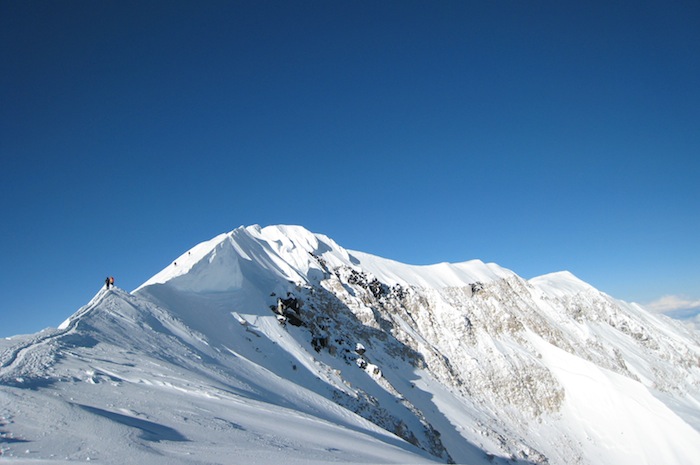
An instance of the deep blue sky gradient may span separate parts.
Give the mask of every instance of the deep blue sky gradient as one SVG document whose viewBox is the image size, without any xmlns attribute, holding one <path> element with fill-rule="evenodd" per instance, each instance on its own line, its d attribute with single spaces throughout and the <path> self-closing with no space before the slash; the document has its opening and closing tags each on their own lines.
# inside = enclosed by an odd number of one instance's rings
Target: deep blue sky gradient
<svg viewBox="0 0 700 465">
<path fill-rule="evenodd" d="M 566 269 L 616 298 L 643 303 L 671 294 L 700 300 L 700 2 L 622 2 L 206 1 L 13 1 L 0 2 L 0 200 L 2 233 L 0 248 L 1 337 L 58 325 L 93 296 L 110 273 L 127 291 L 135 288 L 191 246 L 241 225 L 299 224 L 335 239 L 340 245 L 416 265 L 477 258 L 509 268 L 526 278 Z"/>
</svg>

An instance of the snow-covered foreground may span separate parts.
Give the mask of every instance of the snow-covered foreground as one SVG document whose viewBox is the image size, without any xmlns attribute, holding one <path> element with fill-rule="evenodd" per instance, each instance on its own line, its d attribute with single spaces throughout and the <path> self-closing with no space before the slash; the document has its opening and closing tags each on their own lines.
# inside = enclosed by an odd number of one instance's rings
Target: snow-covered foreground
<svg viewBox="0 0 700 465">
<path fill-rule="evenodd" d="M 305 393 L 303 387 L 291 388 L 290 400 L 306 399 L 306 404 L 299 410 L 279 405 L 281 399 L 267 399 L 258 387 L 250 386 L 240 389 L 228 389 L 201 382 L 186 372 L 176 371 L 155 359 L 104 349 L 100 354 L 106 358 L 85 364 L 76 351 L 66 357 L 76 358 L 65 365 L 75 377 L 44 387 L 4 389 L 1 394 L 2 404 L 3 453 L 5 457 L 56 459 L 71 461 L 96 460 L 103 463 L 237 463 L 260 464 L 285 463 L 375 462 L 417 463 L 427 461 L 411 447 L 372 424 Z M 313 415 L 315 408 L 322 414 Z"/>
<path fill-rule="evenodd" d="M 311 373 L 285 366 L 286 360 L 270 360 L 275 368 L 299 374 L 300 382 L 288 381 L 226 346 L 225 351 L 210 350 L 203 335 L 194 333 L 157 307 L 117 289 L 101 292 L 72 319 L 55 332 L 46 332 L 21 340 L 7 340 L 4 364 L 13 368 L 11 378 L 4 369 L 0 423 L 3 457 L 20 457 L 27 459 L 98 460 L 109 463 L 303 463 L 358 462 L 430 463 L 429 455 L 364 419 L 303 387 Z M 251 326 L 238 324 L 230 334 L 233 348 L 240 343 L 271 359 L 278 341 L 271 341 Z M 280 327 L 273 317 L 274 328 Z"/>
<path fill-rule="evenodd" d="M 700 464 L 700 345 L 697 334 L 633 305 L 611 299 L 565 271 L 526 281 L 507 269 L 478 261 L 417 267 L 345 250 L 330 239 L 293 226 L 257 227 L 238 228 L 192 248 L 132 293 L 116 288 L 98 291 L 95 298 L 56 329 L 0 341 L 0 460 L 15 463 L 59 463 L 63 462 L 228 464 L 339 463 L 594 464 Z"/>
</svg>

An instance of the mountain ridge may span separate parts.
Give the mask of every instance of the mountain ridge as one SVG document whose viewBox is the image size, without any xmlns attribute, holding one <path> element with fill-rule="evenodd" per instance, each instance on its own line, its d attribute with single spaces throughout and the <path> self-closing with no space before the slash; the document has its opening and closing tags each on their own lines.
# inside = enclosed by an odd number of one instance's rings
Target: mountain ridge
<svg viewBox="0 0 700 465">
<path fill-rule="evenodd" d="M 565 271 L 526 280 L 500 266 L 475 260 L 456 264 L 408 265 L 341 247 L 331 239 L 298 226 L 255 226 L 241 227 L 194 246 L 131 293 L 118 289 L 103 290 L 55 330 L 0 343 L 0 395 L 45 402 L 45 395 L 74 400 L 81 396 L 79 417 L 91 424 L 107 422 L 117 430 L 157 430 L 176 451 L 189 450 L 195 457 L 183 458 L 140 436 L 135 442 L 145 451 L 137 457 L 148 460 L 154 452 L 181 463 L 227 463 L 225 443 L 236 437 L 236 447 L 251 454 L 252 445 L 265 451 L 263 464 L 280 459 L 273 444 L 297 441 L 290 456 L 305 460 L 335 461 L 337 449 L 363 463 L 380 461 L 527 464 L 678 463 L 698 457 L 700 420 L 700 344 L 697 336 L 635 305 L 616 300 Z M 271 416 L 260 422 L 240 417 L 238 407 L 251 401 L 268 413 L 282 408 L 287 423 L 324 424 L 314 439 L 278 429 Z M 172 438 L 202 437 L 216 435 L 214 453 Z M 210 415 L 175 414 L 178 393 Z M 332 425 L 354 438 L 334 446 L 321 432 Z M 90 443 L 104 461 L 116 461 L 109 451 L 128 442 Z M 12 432 L 43 444 L 26 424 L 14 419 Z M 632 434 L 636 452 L 626 455 L 618 437 Z M 351 449 L 361 437 L 373 444 L 370 456 Z M 54 439 L 37 448 L 38 456 L 60 447 Z M 116 393 L 140 408 L 117 406 Z M 640 410 L 629 410 L 626 397 L 634 399 Z M 597 381 L 583 391 L 577 385 L 592 379 Z M 10 407 L 0 418 L 18 418 Z M 602 420 L 610 411 L 622 419 Z M 219 408 L 225 423 L 213 421 Z M 669 431 L 660 430 L 649 418 L 654 418 Z M 72 411 L 73 400 L 58 406 Z M 93 390 L 107 390 L 98 398 Z"/>
</svg>

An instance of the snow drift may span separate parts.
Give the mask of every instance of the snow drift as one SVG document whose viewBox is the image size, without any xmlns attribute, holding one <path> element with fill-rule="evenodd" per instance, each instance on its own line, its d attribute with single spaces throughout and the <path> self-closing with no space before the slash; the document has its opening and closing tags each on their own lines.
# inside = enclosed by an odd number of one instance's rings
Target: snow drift
<svg viewBox="0 0 700 465">
<path fill-rule="evenodd" d="M 191 248 L 133 292 L 100 289 L 95 298 L 54 330 L 0 341 L 0 453 L 16 461 L 100 461 L 104 463 L 396 463 L 631 464 L 697 464 L 700 450 L 700 342 L 697 334 L 668 319 L 604 294 L 565 271 L 527 280 L 504 268 L 476 260 L 463 263 L 412 266 L 340 247 L 331 239 L 296 226 L 242 227 Z"/>
</svg>

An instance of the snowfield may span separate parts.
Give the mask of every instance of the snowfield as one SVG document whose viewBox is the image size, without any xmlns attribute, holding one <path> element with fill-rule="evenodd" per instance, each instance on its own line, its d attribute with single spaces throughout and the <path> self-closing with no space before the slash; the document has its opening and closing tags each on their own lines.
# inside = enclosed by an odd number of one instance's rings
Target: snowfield
<svg viewBox="0 0 700 465">
<path fill-rule="evenodd" d="M 566 271 L 526 280 L 499 266 L 475 260 L 463 263 L 413 266 L 342 248 L 329 238 L 297 226 L 241 227 L 193 247 L 131 293 L 118 288 L 99 290 L 93 299 L 54 330 L 0 340 L 0 463 L 72 463 L 76 462 L 174 464 L 395 463 L 672 465 L 700 464 L 700 337 L 679 323 L 606 295 Z"/>
</svg>

